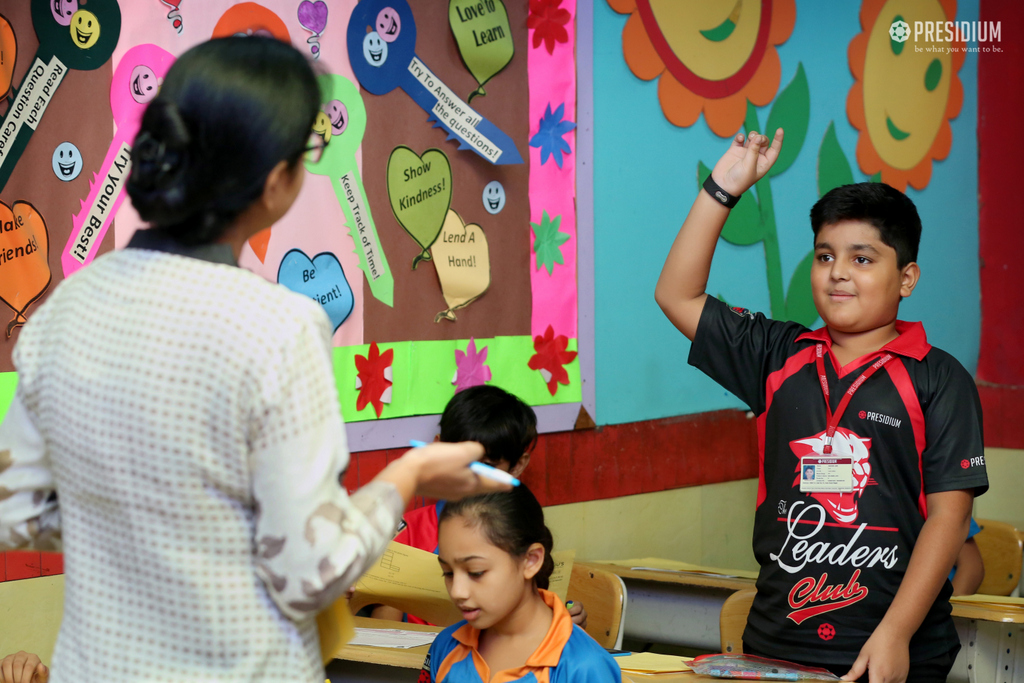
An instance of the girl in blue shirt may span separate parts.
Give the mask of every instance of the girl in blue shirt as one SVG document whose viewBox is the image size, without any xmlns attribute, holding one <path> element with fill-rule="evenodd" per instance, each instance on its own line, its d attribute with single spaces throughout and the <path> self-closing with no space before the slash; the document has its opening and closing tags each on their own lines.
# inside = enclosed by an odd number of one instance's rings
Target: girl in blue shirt
<svg viewBox="0 0 1024 683">
<path fill-rule="evenodd" d="M 621 673 L 613 658 L 579 627 L 575 626 L 560 599 L 546 589 L 554 566 L 551 556 L 552 535 L 545 525 L 541 505 L 524 484 L 508 492 L 480 496 L 446 504 L 439 521 L 439 560 L 451 599 L 462 612 L 464 620 L 442 631 L 432 644 L 420 678 L 420 683 L 501 683 L 524 680 L 533 683 L 566 683 L 573 681 L 592 683 L 620 683 Z"/>
</svg>

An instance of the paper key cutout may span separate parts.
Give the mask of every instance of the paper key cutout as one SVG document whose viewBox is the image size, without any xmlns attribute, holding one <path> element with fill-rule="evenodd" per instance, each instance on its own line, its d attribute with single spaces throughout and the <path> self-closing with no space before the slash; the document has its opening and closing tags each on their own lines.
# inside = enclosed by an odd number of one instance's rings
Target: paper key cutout
<svg viewBox="0 0 1024 683">
<path fill-rule="evenodd" d="M 421 253 L 414 258 L 411 268 L 416 269 L 420 261 L 431 259 L 430 248 L 437 238 L 444 224 L 450 205 L 452 193 L 452 175 L 449 160 L 444 153 L 436 149 L 429 149 L 421 156 L 406 146 L 399 146 L 392 151 L 387 164 L 387 189 L 392 210 L 398 222 L 420 247 Z"/>
<path fill-rule="evenodd" d="M 449 24 L 464 63 L 480 86 L 468 96 L 467 102 L 471 102 L 474 96 L 486 95 L 483 85 L 508 65 L 514 56 L 514 43 L 506 8 L 501 0 L 449 0 Z"/>
<path fill-rule="evenodd" d="M 319 161 L 315 163 L 306 162 L 308 172 L 329 177 L 344 214 L 349 233 L 353 239 L 360 266 L 366 277 L 370 290 L 374 297 L 389 306 L 393 306 L 394 278 L 380 242 L 355 158 L 366 129 L 366 110 L 357 86 L 344 76 L 327 74 L 318 77 L 321 90 L 330 99 L 322 105 L 323 118 L 318 116 L 326 146 Z"/>
<path fill-rule="evenodd" d="M 347 48 L 352 69 L 363 88 L 375 95 L 384 95 L 399 87 L 430 115 L 430 120 L 447 132 L 449 140 L 458 139 L 460 149 L 470 149 L 494 164 L 516 164 L 524 162 L 511 138 L 474 110 L 438 78 L 415 53 L 417 31 L 413 15 L 406 0 L 361 0 L 353 11 L 347 28 Z M 379 34 L 378 17 L 384 25 L 384 35 Z M 393 24 L 387 18 L 396 18 Z"/>
<path fill-rule="evenodd" d="M 24 201 L 16 201 L 11 208 L 0 201 L 0 299 L 15 312 L 15 317 L 6 325 L 6 337 L 10 337 L 14 328 L 27 322 L 25 312 L 29 305 L 41 297 L 51 283 L 51 274 L 48 262 L 48 232 L 44 219 L 34 206 Z"/>
<path fill-rule="evenodd" d="M 0 128 L 0 191 L 4 188 L 30 139 L 68 70 L 94 70 L 106 63 L 112 54 L 120 34 L 121 14 L 116 0 L 89 0 L 87 9 L 80 9 L 73 14 L 69 24 L 58 23 L 53 8 L 54 0 L 31 0 L 31 15 L 39 46 L 32 63 L 13 96 Z"/>
<path fill-rule="evenodd" d="M 131 172 L 131 145 L 141 125 L 141 120 L 148 102 L 156 96 L 160 83 L 175 60 L 171 53 L 153 44 L 142 44 L 129 49 L 122 57 L 112 77 L 110 96 L 111 108 L 116 131 L 99 172 L 92 181 L 89 194 L 82 204 L 82 209 L 73 219 L 73 227 L 61 256 L 62 273 L 67 277 L 92 261 L 125 196 L 124 189 Z"/>
<path fill-rule="evenodd" d="M 308 296 L 322 305 L 330 318 L 333 330 L 337 330 L 352 313 L 354 306 L 354 296 L 346 277 L 343 268 L 335 255 L 328 252 L 317 254 L 312 260 L 300 249 L 293 249 L 286 253 L 280 264 L 278 274 L 278 283 L 295 292 Z"/>
<path fill-rule="evenodd" d="M 475 224 L 466 225 L 456 211 L 449 209 L 439 236 L 431 249 L 434 263 L 440 282 L 443 295 L 448 308 L 435 316 L 435 324 L 444 319 L 456 321 L 455 310 L 463 308 L 483 295 L 490 286 L 489 248 L 486 237 L 481 227 Z"/>
<path fill-rule="evenodd" d="M 0 99 L 6 98 L 11 89 L 13 75 L 17 54 L 17 40 L 10 22 L 0 14 Z"/>
</svg>

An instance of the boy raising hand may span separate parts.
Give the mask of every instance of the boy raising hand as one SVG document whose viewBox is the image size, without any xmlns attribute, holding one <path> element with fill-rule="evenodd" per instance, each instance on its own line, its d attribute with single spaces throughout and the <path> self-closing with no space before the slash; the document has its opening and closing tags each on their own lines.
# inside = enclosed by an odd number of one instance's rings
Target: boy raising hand
<svg viewBox="0 0 1024 683">
<path fill-rule="evenodd" d="M 715 247 L 730 208 L 777 160 L 784 134 L 779 129 L 770 143 L 763 134 L 737 135 L 699 194 L 670 251 L 657 285 L 656 299 L 670 321 L 693 342 L 688 361 L 747 403 L 756 415 L 761 459 L 753 548 L 761 568 L 744 638 L 744 651 L 827 668 L 847 680 L 863 679 L 871 682 L 944 681 L 961 646 L 950 615 L 948 574 L 967 535 L 973 498 L 987 490 L 980 403 L 973 379 L 954 357 L 928 344 L 923 325 L 897 320 L 900 300 L 911 295 L 921 274 L 916 261 L 922 226 L 915 206 L 904 194 L 880 182 L 849 185 L 830 190 L 810 211 L 815 253 L 811 274 L 812 297 L 825 326 L 816 330 L 728 306 L 704 293 Z M 800 476 L 813 466 L 814 477 Z"/>
</svg>

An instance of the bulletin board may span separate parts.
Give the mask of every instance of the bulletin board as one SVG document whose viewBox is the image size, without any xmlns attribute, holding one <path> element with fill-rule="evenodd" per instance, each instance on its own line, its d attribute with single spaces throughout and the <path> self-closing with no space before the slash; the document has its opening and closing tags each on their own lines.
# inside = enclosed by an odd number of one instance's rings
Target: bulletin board
<svg viewBox="0 0 1024 683">
<path fill-rule="evenodd" d="M 142 114 L 176 57 L 200 41 L 227 35 L 269 35 L 291 42 L 314 62 L 325 96 L 315 129 L 327 143 L 321 160 L 306 163 L 308 174 L 296 204 L 280 222 L 252 238 L 241 254 L 240 265 L 322 303 L 332 323 L 336 382 L 346 423 L 437 415 L 456 391 L 484 382 L 502 386 L 536 407 L 581 404 L 577 288 L 575 0 L 449 0 L 264 0 L 260 2 L 169 0 L 33 0 L 6 5 L 0 15 L 0 92 L 9 92 L 0 112 L 0 292 L 0 411 L 4 410 L 17 382 L 10 356 L 20 328 L 59 283 L 107 251 L 123 247 L 142 224 L 122 189 L 130 173 L 130 148 Z M 390 422 L 386 432 L 401 436 L 401 423 Z"/>
</svg>

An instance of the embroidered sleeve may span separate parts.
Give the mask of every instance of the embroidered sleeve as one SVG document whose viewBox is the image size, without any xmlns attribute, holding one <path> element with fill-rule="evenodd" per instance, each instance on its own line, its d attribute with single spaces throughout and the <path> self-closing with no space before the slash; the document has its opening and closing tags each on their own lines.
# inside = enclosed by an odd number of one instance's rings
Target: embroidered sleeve
<svg viewBox="0 0 1024 683">
<path fill-rule="evenodd" d="M 60 550 L 60 519 L 54 482 L 44 441 L 22 399 L 21 391 L 18 390 L 0 428 L 0 549 L 14 549 L 30 546 L 43 550 Z"/>
<path fill-rule="evenodd" d="M 307 618 L 331 604 L 380 556 L 393 535 L 405 505 L 394 486 L 384 483 L 370 484 L 349 497 L 339 481 L 349 457 L 334 380 L 330 351 L 330 332 L 325 315 L 321 325 L 307 325 L 277 361 L 263 371 L 259 406 L 254 412 L 251 439 L 251 472 L 257 516 L 255 535 L 256 570 L 280 610 L 295 621 Z"/>
</svg>

